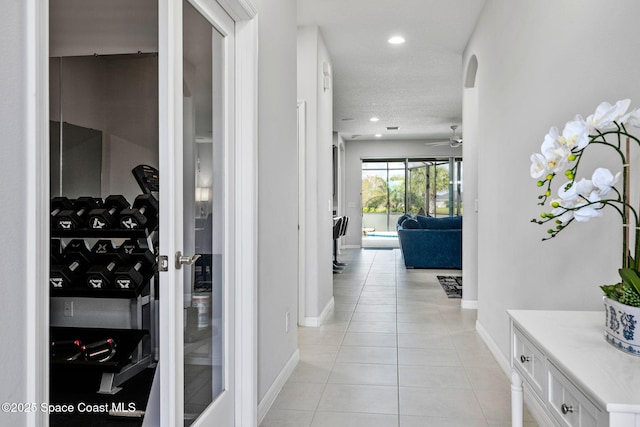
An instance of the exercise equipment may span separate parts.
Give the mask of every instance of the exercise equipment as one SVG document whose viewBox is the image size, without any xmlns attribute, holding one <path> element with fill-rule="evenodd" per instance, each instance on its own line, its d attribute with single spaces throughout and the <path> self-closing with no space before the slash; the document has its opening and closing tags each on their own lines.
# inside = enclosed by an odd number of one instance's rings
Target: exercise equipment
<svg viewBox="0 0 640 427">
<path fill-rule="evenodd" d="M 118 264 L 114 262 L 114 260 L 117 253 L 117 249 L 111 240 L 105 239 L 97 241 L 92 248 L 93 260 L 94 264 L 86 271 L 86 283 L 89 288 L 98 289 L 107 287 L 112 281 L 112 272 Z M 114 266 L 110 266 L 113 262 Z"/>
<path fill-rule="evenodd" d="M 97 341 L 83 346 L 81 347 L 82 353 L 86 361 L 98 362 L 102 363 L 111 360 L 116 354 L 116 345 L 115 341 L 111 338 L 106 338 L 106 339 Z"/>
<path fill-rule="evenodd" d="M 131 239 L 126 241 L 117 249 L 113 246 L 113 242 L 109 240 L 99 240 L 93 247 L 92 252 L 94 255 L 94 265 L 87 270 L 86 277 L 86 283 L 89 288 L 96 289 L 100 289 L 112 287 L 114 283 L 116 269 L 128 262 L 132 263 L 137 254 L 141 253 L 142 251 L 136 239 Z"/>
<path fill-rule="evenodd" d="M 131 171 L 144 194 L 157 194 L 159 191 L 159 174 L 158 169 L 148 165 L 138 165 Z"/>
<path fill-rule="evenodd" d="M 62 245 L 61 240 L 57 239 L 50 239 L 50 265 L 57 265 L 62 264 L 64 259 L 62 253 Z"/>
<path fill-rule="evenodd" d="M 156 198 L 151 194 L 143 194 L 136 197 L 132 209 L 125 209 L 120 212 L 120 227 L 126 229 L 145 229 L 152 230 L 157 226 L 158 202 Z"/>
<path fill-rule="evenodd" d="M 60 212 L 64 211 L 73 210 L 74 207 L 73 202 L 66 197 L 55 197 L 50 200 L 51 220 L 51 226 L 56 228 L 57 224 L 57 217 Z"/>
<path fill-rule="evenodd" d="M 71 340 L 55 341 L 51 342 L 50 351 L 50 355 L 53 360 L 72 361 L 80 359 L 83 354 L 82 347 L 82 341 L 75 339 L 77 340 Z"/>
<path fill-rule="evenodd" d="M 60 229 L 79 229 L 85 227 L 89 211 L 100 208 L 102 205 L 102 200 L 91 197 L 79 197 L 74 203 L 72 209 L 61 210 L 55 217 L 55 225 Z"/>
<path fill-rule="evenodd" d="M 50 285 L 54 288 L 65 288 L 77 285 L 80 277 L 92 260 L 92 254 L 84 240 L 80 239 L 74 239 L 63 249 L 63 260 L 66 264 L 58 265 L 52 265 L 50 271 Z"/>
<path fill-rule="evenodd" d="M 103 208 L 94 209 L 89 212 L 89 217 L 88 224 L 90 229 L 108 229 L 116 227 L 118 225 L 117 214 L 123 210 L 130 207 L 129 203 L 123 195 L 110 195 L 104 201 Z"/>
<path fill-rule="evenodd" d="M 137 260 L 136 264 L 132 266 L 122 267 L 116 270 L 114 283 L 116 288 L 123 289 L 137 289 L 153 272 L 156 259 L 155 255 L 148 249 L 133 255 Z"/>
</svg>

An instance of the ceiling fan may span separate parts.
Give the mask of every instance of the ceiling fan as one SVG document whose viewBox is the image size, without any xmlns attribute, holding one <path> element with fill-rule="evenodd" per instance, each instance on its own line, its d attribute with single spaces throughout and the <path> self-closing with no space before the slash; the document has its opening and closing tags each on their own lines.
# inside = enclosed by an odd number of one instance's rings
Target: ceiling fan
<svg viewBox="0 0 640 427">
<path fill-rule="evenodd" d="M 462 137 L 458 137 L 456 133 L 456 129 L 458 128 L 458 125 L 451 125 L 450 127 L 452 131 L 452 135 L 448 140 L 438 141 L 426 142 L 425 145 L 432 146 L 437 146 L 448 145 L 452 148 L 457 148 L 462 146 L 463 141 Z"/>
</svg>

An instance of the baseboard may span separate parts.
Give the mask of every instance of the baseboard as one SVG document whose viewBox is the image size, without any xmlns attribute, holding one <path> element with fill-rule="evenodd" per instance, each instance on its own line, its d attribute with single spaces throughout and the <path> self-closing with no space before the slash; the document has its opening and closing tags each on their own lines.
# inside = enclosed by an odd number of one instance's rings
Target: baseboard
<svg viewBox="0 0 640 427">
<path fill-rule="evenodd" d="M 476 330 L 479 335 L 485 343 L 490 351 L 505 374 L 510 380 L 511 377 L 511 367 L 510 363 L 508 359 L 502 352 L 498 346 L 486 330 L 479 321 L 476 321 Z"/>
<path fill-rule="evenodd" d="M 524 390 L 524 403 L 540 427 L 554 427 L 555 425 L 550 419 L 546 413 L 541 402 L 535 397 L 535 393 L 531 390 L 526 382 L 523 384 Z M 511 382 L 511 366 L 509 360 L 500 350 L 495 342 L 481 324 L 476 320 L 476 330 L 489 349 L 499 365 L 509 380 Z"/>
<path fill-rule="evenodd" d="M 461 308 L 464 309 L 470 309 L 477 310 L 478 308 L 478 301 L 476 300 L 468 300 L 462 299 L 461 302 Z"/>
<path fill-rule="evenodd" d="M 298 348 L 296 350 L 287 362 L 268 390 L 263 398 L 258 405 L 258 425 L 262 422 L 264 418 L 273 404 L 284 385 L 292 374 L 300 359 L 300 353 Z"/>
<path fill-rule="evenodd" d="M 310 327 L 317 327 L 321 326 L 331 310 L 334 308 L 335 300 L 333 296 L 321 313 L 319 317 L 305 317 L 303 321 L 299 326 Z"/>
</svg>

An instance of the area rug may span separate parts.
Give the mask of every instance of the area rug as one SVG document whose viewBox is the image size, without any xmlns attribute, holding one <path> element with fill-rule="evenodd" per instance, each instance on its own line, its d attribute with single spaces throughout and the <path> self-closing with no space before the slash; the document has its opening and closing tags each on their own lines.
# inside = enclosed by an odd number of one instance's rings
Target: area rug
<svg viewBox="0 0 640 427">
<path fill-rule="evenodd" d="M 438 281 L 449 298 L 462 298 L 462 276 L 437 276 Z"/>
</svg>

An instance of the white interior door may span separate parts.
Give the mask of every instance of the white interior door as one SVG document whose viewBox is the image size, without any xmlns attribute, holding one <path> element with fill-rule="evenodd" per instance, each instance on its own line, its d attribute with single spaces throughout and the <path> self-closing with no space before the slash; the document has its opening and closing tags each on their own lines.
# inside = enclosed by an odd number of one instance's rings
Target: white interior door
<svg viewBox="0 0 640 427">
<path fill-rule="evenodd" d="M 160 217 L 160 253 L 168 256 L 168 271 L 160 277 L 160 334 L 161 426 L 233 425 L 235 408 L 235 269 L 234 222 L 230 212 L 235 200 L 234 169 L 234 50 L 234 22 L 214 0 L 167 1 L 161 6 L 160 23 L 165 19 L 169 27 L 167 38 L 161 36 L 159 58 L 167 67 L 166 71 L 160 66 L 160 87 L 161 123 L 164 101 L 168 114 L 160 133 L 161 208 Z"/>
</svg>

